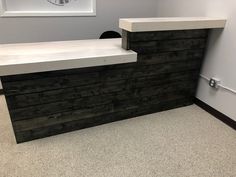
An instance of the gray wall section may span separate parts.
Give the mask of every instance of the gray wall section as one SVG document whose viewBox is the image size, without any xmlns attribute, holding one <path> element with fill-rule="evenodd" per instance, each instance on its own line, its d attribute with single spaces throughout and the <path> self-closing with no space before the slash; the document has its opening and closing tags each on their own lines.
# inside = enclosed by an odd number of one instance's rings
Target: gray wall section
<svg viewBox="0 0 236 177">
<path fill-rule="evenodd" d="M 14 18 L 0 18 L 0 44 L 7 43 L 34 42 L 49 41 L 71 40 L 88 39 L 98 38 L 102 32 L 109 30 L 119 30 L 118 24 L 119 18 L 136 17 L 152 17 L 156 16 L 156 0 L 150 0 L 146 1 L 140 0 L 118 0 L 120 1 L 112 0 L 97 0 L 97 17 L 37 17 L 29 18 L 31 17 L 24 18 L 20 17 Z"/>
</svg>

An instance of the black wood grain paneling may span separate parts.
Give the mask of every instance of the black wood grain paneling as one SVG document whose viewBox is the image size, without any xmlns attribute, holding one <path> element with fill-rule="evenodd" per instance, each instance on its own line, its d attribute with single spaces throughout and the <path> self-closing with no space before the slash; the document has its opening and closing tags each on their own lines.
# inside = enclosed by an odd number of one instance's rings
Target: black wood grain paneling
<svg viewBox="0 0 236 177">
<path fill-rule="evenodd" d="M 3 89 L 0 89 L 0 95 L 3 95 L 4 93 Z"/>
<path fill-rule="evenodd" d="M 197 49 L 201 49 L 205 48 L 206 40 L 204 39 L 181 39 L 179 40 L 161 41 L 150 41 L 132 42 L 130 44 L 130 48 L 136 52 L 140 54 L 150 54 L 154 53 L 167 52 L 184 50 Z"/>
<path fill-rule="evenodd" d="M 62 89 L 45 91 L 37 93 L 33 93 L 25 94 L 18 95 L 8 96 L 9 108 L 11 110 L 15 110 L 21 108 L 45 104 L 52 103 L 79 98 L 81 99 L 85 97 L 93 97 L 106 94 L 113 93 L 119 93 L 124 91 L 131 87 L 136 88 L 141 88 L 147 85 L 151 86 L 160 85 L 167 85 L 170 83 L 176 83 L 188 81 L 191 82 L 193 78 L 197 78 L 199 70 L 194 70 L 186 72 L 187 71 L 173 73 L 159 74 L 157 79 L 157 75 L 151 76 L 133 78 L 129 80 L 129 84 L 127 86 L 127 81 L 121 80 L 114 82 L 108 82 L 85 86 L 68 88 Z"/>
<path fill-rule="evenodd" d="M 18 143 L 79 129 L 85 128 L 106 123 L 175 108 L 192 104 L 198 81 L 198 77 L 204 55 L 207 36 L 207 30 L 188 30 L 184 31 L 151 32 L 133 33 L 123 31 L 123 47 L 131 49 L 138 52 L 138 62 L 134 63 L 106 66 L 67 70 L 28 74 L 2 77 L 2 82 L 16 138 Z"/>
<path fill-rule="evenodd" d="M 192 39 L 197 38 L 195 39 L 201 38 L 205 39 L 206 38 L 208 34 L 207 30 L 181 30 L 179 31 L 165 31 L 155 32 L 157 31 L 149 32 L 134 32 L 130 33 L 126 31 L 123 32 L 124 35 L 129 35 L 129 40 L 130 42 L 145 41 L 160 41 L 165 40 L 165 41 L 169 40 L 186 39 Z"/>
<path fill-rule="evenodd" d="M 52 114 L 66 111 L 70 111 L 87 108 L 95 107 L 98 105 L 109 104 L 114 104 L 115 101 L 118 101 L 122 103 L 126 101 L 127 99 L 131 99 L 131 96 L 137 100 L 156 95 L 160 96 L 165 93 L 172 93 L 175 91 L 180 91 L 189 88 L 185 91 L 195 89 L 195 85 L 192 81 L 188 80 L 184 80 L 185 81 L 181 84 L 178 83 L 180 82 L 163 84 L 160 88 L 160 85 L 149 87 L 145 87 L 143 86 L 138 88 L 132 87 L 128 90 L 122 92 L 106 94 L 102 94 L 97 96 L 93 96 L 81 98 L 75 98 L 51 103 L 43 104 L 35 106 L 31 106 L 22 108 L 14 109 L 10 111 L 11 117 L 13 121 L 27 119 L 35 118 L 35 115 L 39 116 L 48 115 L 48 116 Z"/>
<path fill-rule="evenodd" d="M 46 137 L 59 134 L 64 133 L 71 131 L 82 129 L 107 123 L 108 123 L 138 116 L 157 112 L 189 105 L 192 104 L 192 99 L 186 98 L 178 98 L 180 99 L 175 98 L 174 100 L 166 100 L 161 102 L 154 105 L 150 105 L 142 106 L 134 108 L 125 108 L 121 111 L 108 113 L 103 115 L 90 118 L 86 119 L 79 119 L 78 116 L 74 116 L 70 113 L 69 115 L 65 115 L 64 119 L 66 120 L 69 118 L 76 118 L 74 119 L 76 120 L 67 122 L 68 121 L 63 121 L 63 123 L 55 124 L 50 125 L 52 126 L 44 126 L 40 128 L 34 128 L 30 130 L 20 131 L 21 132 L 16 132 L 16 138 L 18 143 L 22 143 L 23 142 Z"/>
</svg>

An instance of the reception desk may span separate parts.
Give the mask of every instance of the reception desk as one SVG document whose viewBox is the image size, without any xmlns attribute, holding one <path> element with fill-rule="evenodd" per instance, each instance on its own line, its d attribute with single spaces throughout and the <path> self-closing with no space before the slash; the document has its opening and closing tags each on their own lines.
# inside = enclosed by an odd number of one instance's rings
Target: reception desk
<svg viewBox="0 0 236 177">
<path fill-rule="evenodd" d="M 193 100 L 197 87 L 199 74 L 204 57 L 209 29 L 218 28 L 224 28 L 226 20 L 213 18 L 152 18 L 148 19 L 120 19 L 120 27 L 123 31 L 122 39 L 67 41 L 44 43 L 0 45 L 0 74 L 4 92 L 17 142 L 19 143 L 71 131 L 143 115 L 185 106 L 193 104 Z"/>
</svg>

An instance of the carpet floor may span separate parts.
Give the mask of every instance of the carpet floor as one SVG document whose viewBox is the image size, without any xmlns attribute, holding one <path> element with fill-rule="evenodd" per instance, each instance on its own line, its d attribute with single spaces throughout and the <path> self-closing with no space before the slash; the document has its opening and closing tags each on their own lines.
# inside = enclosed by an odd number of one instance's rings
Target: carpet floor
<svg viewBox="0 0 236 177">
<path fill-rule="evenodd" d="M 173 110 L 113 123 L 60 135 L 16 145 L 4 97 L 0 95 L 0 177 L 236 177 L 236 131 L 232 129 L 195 105 Z"/>
</svg>

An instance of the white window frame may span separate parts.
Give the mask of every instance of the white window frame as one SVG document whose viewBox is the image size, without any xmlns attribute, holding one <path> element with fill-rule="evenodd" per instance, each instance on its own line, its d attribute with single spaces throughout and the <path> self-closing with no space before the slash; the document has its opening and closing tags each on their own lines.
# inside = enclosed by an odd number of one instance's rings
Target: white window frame
<svg viewBox="0 0 236 177">
<path fill-rule="evenodd" d="M 37 16 L 35 17 L 42 16 L 96 16 L 96 0 L 92 0 L 92 10 L 90 11 L 85 12 L 83 11 L 8 11 L 6 7 L 6 1 L 8 0 L 0 0 L 0 17 L 32 17 Z"/>
</svg>

